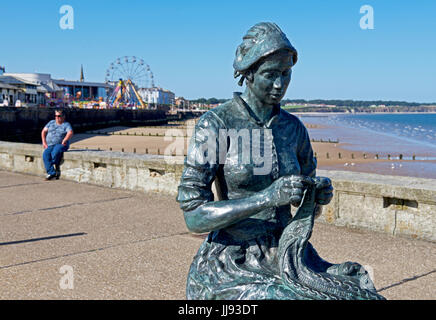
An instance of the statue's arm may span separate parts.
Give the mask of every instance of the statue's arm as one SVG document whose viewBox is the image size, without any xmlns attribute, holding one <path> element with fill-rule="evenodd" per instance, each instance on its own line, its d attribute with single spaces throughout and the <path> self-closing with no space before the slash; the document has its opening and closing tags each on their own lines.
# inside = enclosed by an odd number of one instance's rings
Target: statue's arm
<svg viewBox="0 0 436 320">
<path fill-rule="evenodd" d="M 184 211 L 184 216 L 187 227 L 192 232 L 199 233 L 208 232 L 219 229 L 224 228 L 249 217 L 267 208 L 272 204 L 265 192 L 259 192 L 246 198 L 208 202 L 190 211 Z"/>
<path fill-rule="evenodd" d="M 184 214 L 185 222 L 188 228 L 192 232 L 199 233 L 208 232 L 224 228 L 256 214 L 264 209 L 289 205 L 292 202 L 300 202 L 303 195 L 304 182 L 305 178 L 300 176 L 282 176 L 265 189 L 244 198 L 227 200 L 215 201 L 211 189 L 211 182 L 215 176 L 215 169 L 210 166 L 192 166 L 186 161 L 177 199 Z"/>
<path fill-rule="evenodd" d="M 238 199 L 225 200 L 214 202 L 204 197 L 201 199 L 193 200 L 186 202 L 181 202 L 181 206 L 184 211 L 185 221 L 189 230 L 197 233 L 208 232 L 219 229 L 224 228 L 249 217 L 267 208 L 286 206 L 294 202 L 301 202 L 304 192 L 305 184 L 311 183 L 307 177 L 297 176 L 284 176 L 274 181 L 271 185 L 264 189 L 247 197 Z M 179 187 L 179 199 L 187 198 L 181 190 L 184 187 Z M 205 196 L 209 190 L 206 190 Z"/>
</svg>

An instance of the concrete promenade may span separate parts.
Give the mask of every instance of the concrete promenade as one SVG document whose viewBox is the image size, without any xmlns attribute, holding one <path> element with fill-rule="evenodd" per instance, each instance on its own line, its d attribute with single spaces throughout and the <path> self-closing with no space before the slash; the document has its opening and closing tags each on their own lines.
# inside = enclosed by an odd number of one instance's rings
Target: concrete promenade
<svg viewBox="0 0 436 320">
<path fill-rule="evenodd" d="M 203 237 L 190 234 L 185 227 L 182 214 L 173 196 L 156 193 L 146 193 L 107 188 L 63 180 L 46 182 L 40 177 L 0 171 L 0 299 L 184 299 L 185 279 L 193 256 L 201 244 Z M 397 237 L 384 234 L 339 227 L 317 222 L 311 241 L 322 257 L 331 262 L 356 261 L 373 269 L 375 283 L 381 294 L 390 299 L 436 299 L 436 243 Z M 74 278 L 74 289 L 61 289 L 60 282 L 63 275 L 59 270 L 66 265 L 72 267 Z"/>
</svg>

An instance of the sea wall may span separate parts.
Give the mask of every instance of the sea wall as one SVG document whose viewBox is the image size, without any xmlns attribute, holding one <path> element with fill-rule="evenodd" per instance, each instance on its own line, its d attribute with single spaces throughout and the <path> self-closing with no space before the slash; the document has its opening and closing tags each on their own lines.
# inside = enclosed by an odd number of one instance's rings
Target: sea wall
<svg viewBox="0 0 436 320">
<path fill-rule="evenodd" d="M 80 132 L 113 126 L 117 126 L 122 125 L 127 126 L 159 124 L 163 124 L 167 123 L 165 111 L 161 110 L 151 110 L 135 109 L 137 110 L 111 109 L 102 110 L 90 109 L 65 108 L 66 121 L 71 123 L 75 132 Z M 41 130 L 49 121 L 54 119 L 54 114 L 55 108 L 45 108 L 34 107 L 28 108 L 0 107 L 0 140 L 20 142 L 36 142 L 40 141 Z"/>
<path fill-rule="evenodd" d="M 62 179 L 114 188 L 143 191 L 147 192 L 151 191 L 175 194 L 177 186 L 174 182 L 180 180 L 182 166 L 169 164 L 164 161 L 164 156 L 152 155 L 139 155 L 128 153 L 104 151 L 91 151 L 74 149 L 64 153 L 64 159 L 61 167 Z M 0 141 L 0 169 L 16 172 L 42 176 L 46 175 L 42 158 L 43 149 L 41 145 L 9 142 Z"/>
<path fill-rule="evenodd" d="M 323 208 L 323 214 L 318 218 L 320 222 L 353 228 L 362 228 L 394 235 L 436 241 L 436 180 L 336 171 L 318 170 L 318 175 L 331 177 L 335 190 L 334 197 L 331 203 Z M 65 153 L 62 168 L 62 179 L 114 188 L 151 192 L 163 192 L 175 197 L 183 168 L 182 159 L 170 163 L 162 156 L 99 151 L 73 150 Z M 42 176 L 45 175 L 42 159 L 42 147 L 39 145 L 5 142 L 0 141 L 0 170 L 5 170 Z"/>
<path fill-rule="evenodd" d="M 429 240 L 436 241 L 436 180 L 362 173 L 339 171 L 330 171 L 318 170 L 317 175 L 331 177 L 335 191 L 333 199 L 329 205 L 323 208 L 323 213 L 319 219 L 327 223 L 354 228 L 363 228 L 385 233 Z"/>
</svg>

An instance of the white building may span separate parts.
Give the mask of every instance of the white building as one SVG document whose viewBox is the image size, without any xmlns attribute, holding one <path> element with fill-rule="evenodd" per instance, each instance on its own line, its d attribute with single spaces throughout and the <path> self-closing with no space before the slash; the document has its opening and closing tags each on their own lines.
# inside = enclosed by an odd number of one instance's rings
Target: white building
<svg viewBox="0 0 436 320">
<path fill-rule="evenodd" d="M 2 78 L 12 78 L 22 82 L 28 85 L 34 85 L 36 90 L 27 89 L 26 93 L 35 95 L 35 97 L 32 101 L 32 97 L 26 97 L 26 101 L 36 104 L 59 104 L 64 103 L 64 97 L 67 93 L 71 97 L 75 97 L 79 91 L 81 99 L 86 100 L 98 99 L 99 97 L 106 98 L 106 91 L 111 87 L 104 83 L 97 83 L 78 81 L 73 81 L 61 79 L 53 79 L 50 74 L 36 73 L 4 73 L 4 75 L 0 77 L 0 82 Z"/>
<path fill-rule="evenodd" d="M 169 90 L 165 90 L 161 88 L 157 87 L 152 87 L 154 88 L 139 88 L 138 92 L 144 102 L 149 104 L 162 105 L 174 105 L 175 103 L 175 94 Z"/>
<path fill-rule="evenodd" d="M 52 79 L 50 74 L 36 73 L 4 73 L 4 77 L 10 77 L 15 79 L 28 85 L 25 92 L 26 93 L 24 102 L 30 105 L 34 104 L 37 105 L 45 105 L 48 99 L 62 99 L 63 95 L 63 91 Z"/>
<path fill-rule="evenodd" d="M 33 82 L 20 78 L 8 75 L 8 74 L 0 75 L 0 99 L 3 106 L 6 99 L 9 106 L 14 106 L 16 101 L 18 100 L 26 106 L 30 106 L 37 105 L 39 102 L 38 97 L 37 84 Z"/>
<path fill-rule="evenodd" d="M 18 93 L 19 91 L 20 93 L 20 88 L 18 87 L 2 81 L 0 77 L 0 106 L 4 106 L 7 102 L 7 106 L 13 106 L 17 97 Z"/>
</svg>

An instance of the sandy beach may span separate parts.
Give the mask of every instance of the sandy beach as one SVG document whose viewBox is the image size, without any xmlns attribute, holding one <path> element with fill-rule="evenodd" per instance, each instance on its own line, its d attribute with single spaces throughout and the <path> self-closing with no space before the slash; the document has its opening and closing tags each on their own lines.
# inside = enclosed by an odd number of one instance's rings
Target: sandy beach
<svg viewBox="0 0 436 320">
<path fill-rule="evenodd" d="M 375 153 L 356 151 L 351 151 L 343 147 L 347 144 L 315 143 L 311 143 L 317 156 L 318 169 L 363 172 L 390 175 L 431 178 L 436 179 L 436 171 L 435 173 L 436 164 L 436 160 L 408 160 L 412 156 L 408 155 L 407 158 L 399 159 L 400 154 L 392 154 L 389 160 L 385 155 L 382 159 L 380 154 L 378 160 Z"/>
<path fill-rule="evenodd" d="M 310 123 L 306 123 L 310 137 L 315 140 L 311 143 L 318 162 L 319 169 L 363 172 L 436 179 L 436 153 L 425 151 L 418 149 L 400 153 L 380 151 L 381 152 L 365 151 L 365 144 L 359 146 L 343 142 L 344 135 L 353 133 L 337 127 Z M 164 154 L 168 146 L 174 143 L 177 136 L 179 148 L 186 154 L 187 146 L 187 136 L 191 135 L 193 123 L 158 127 L 139 127 L 135 128 L 117 127 L 75 135 L 71 147 L 73 149 L 108 150 L 130 152 L 141 154 Z M 367 140 L 375 139 L 379 140 L 384 137 L 377 137 L 372 134 L 367 136 Z M 320 138 L 324 141 L 335 141 L 339 139 L 339 143 L 331 142 L 319 142 Z M 332 132 L 340 135 L 332 136 Z M 169 137 L 165 138 L 166 133 Z"/>
<path fill-rule="evenodd" d="M 356 128 L 352 128 L 338 125 L 333 126 L 327 121 L 322 120 L 322 125 L 318 124 L 319 119 L 314 122 L 311 117 L 303 116 L 300 119 L 304 122 L 312 139 L 319 142 L 319 139 L 328 140 L 339 140 L 339 143 L 321 143 L 313 142 L 312 145 L 318 161 L 318 167 L 321 169 L 375 173 L 389 175 L 405 176 L 427 178 L 432 178 L 436 179 L 436 148 L 419 144 L 396 137 L 373 131 Z M 323 114 L 313 114 L 314 117 L 325 117 L 330 116 Z"/>
</svg>

